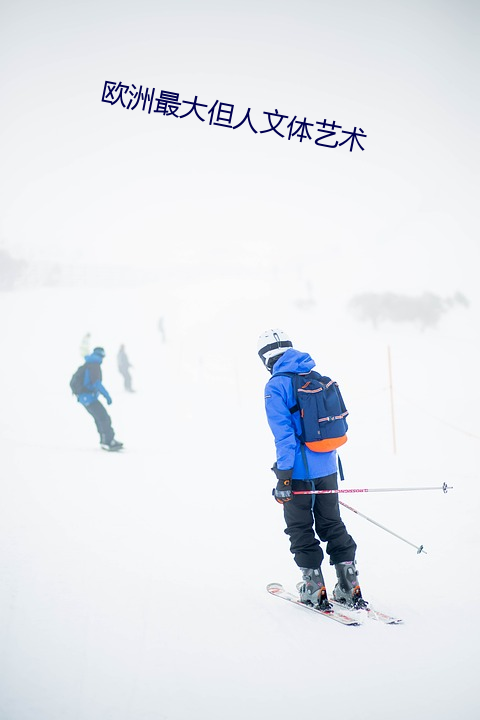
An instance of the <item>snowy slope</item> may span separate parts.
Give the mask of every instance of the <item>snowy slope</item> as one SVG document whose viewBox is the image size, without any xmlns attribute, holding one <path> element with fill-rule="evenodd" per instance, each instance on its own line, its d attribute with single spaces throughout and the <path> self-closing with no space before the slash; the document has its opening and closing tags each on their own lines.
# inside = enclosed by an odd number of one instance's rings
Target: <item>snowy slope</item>
<svg viewBox="0 0 480 720">
<path fill-rule="evenodd" d="M 390 326 L 376 331 L 354 322 L 343 309 L 321 322 L 315 308 L 301 310 L 290 297 L 282 303 L 256 280 L 239 276 L 215 282 L 180 283 L 119 291 L 33 290 L 0 295 L 3 345 L 1 384 L 0 714 L 1 720 L 134 720 L 239 719 L 354 716 L 360 720 L 473 718 L 480 707 L 475 686 L 479 632 L 476 617 L 480 584 L 474 560 L 479 549 L 478 425 L 475 342 L 476 309 L 446 316 L 437 330 L 421 333 L 415 328 Z M 288 550 L 280 507 L 271 499 L 273 444 L 263 413 L 263 386 L 267 377 L 255 353 L 256 336 L 269 325 L 283 325 L 300 349 L 310 351 L 320 369 L 338 378 L 350 409 L 350 441 L 342 453 L 347 488 L 454 485 L 451 493 L 429 492 L 349 495 L 345 501 L 416 544 L 423 543 L 428 554 L 417 555 L 414 549 L 346 510 L 342 514 L 357 542 L 362 588 L 368 600 L 405 617 L 405 625 L 392 628 L 371 622 L 359 628 L 345 628 L 269 597 L 264 587 L 277 580 L 293 590 L 299 576 Z M 127 445 L 123 455 L 101 452 L 92 420 L 69 394 L 68 379 L 80 361 L 78 346 L 86 330 L 107 350 L 103 378 L 114 399 L 111 412 L 117 437 Z M 123 341 L 133 364 L 134 395 L 124 394 L 114 355 Z M 398 452 L 392 452 L 386 347 L 392 351 Z M 156 325 L 161 314 L 166 318 L 167 343 L 163 344 Z M 326 581 L 333 586 L 333 570 L 325 567 Z"/>
</svg>

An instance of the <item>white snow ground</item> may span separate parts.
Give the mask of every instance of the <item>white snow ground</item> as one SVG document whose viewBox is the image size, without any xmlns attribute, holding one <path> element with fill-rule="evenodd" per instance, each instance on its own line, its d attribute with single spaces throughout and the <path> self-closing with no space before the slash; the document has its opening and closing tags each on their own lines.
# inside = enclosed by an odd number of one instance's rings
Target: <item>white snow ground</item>
<svg viewBox="0 0 480 720">
<path fill-rule="evenodd" d="M 478 309 L 458 310 L 443 318 L 436 331 L 390 325 L 377 332 L 352 320 L 343 310 L 327 319 L 291 303 L 274 305 L 253 282 L 230 279 L 215 283 L 110 291 L 41 289 L 0 294 L 3 348 L 1 382 L 0 716 L 2 720 L 241 720 L 354 717 L 358 720 L 459 720 L 478 716 L 479 575 L 478 392 L 478 349 L 472 329 L 478 326 Z M 271 499 L 273 443 L 263 412 L 263 386 L 268 378 L 256 355 L 256 336 L 266 327 L 279 324 L 316 359 L 319 369 L 338 378 L 350 409 L 350 441 L 342 453 L 347 487 L 455 486 L 449 491 L 346 495 L 345 501 L 416 544 L 423 543 L 428 554 L 418 555 L 414 549 L 345 509 L 342 514 L 357 544 L 363 594 L 375 605 L 403 616 L 406 624 L 394 628 L 370 622 L 359 628 L 345 628 L 268 596 L 265 584 L 278 580 L 292 590 L 300 577 L 289 553 L 280 506 Z M 107 350 L 103 379 L 114 400 L 110 410 L 118 438 L 125 442 L 125 453 L 112 455 L 100 451 L 93 421 L 69 394 L 68 380 L 80 361 L 78 346 L 87 329 Z M 133 363 L 134 395 L 124 394 L 114 355 L 123 341 Z M 392 453 L 386 346 L 392 349 L 398 453 Z M 156 325 L 161 314 L 166 318 L 167 343 L 163 345 Z M 326 580 L 332 588 L 334 571 L 326 565 Z"/>
</svg>

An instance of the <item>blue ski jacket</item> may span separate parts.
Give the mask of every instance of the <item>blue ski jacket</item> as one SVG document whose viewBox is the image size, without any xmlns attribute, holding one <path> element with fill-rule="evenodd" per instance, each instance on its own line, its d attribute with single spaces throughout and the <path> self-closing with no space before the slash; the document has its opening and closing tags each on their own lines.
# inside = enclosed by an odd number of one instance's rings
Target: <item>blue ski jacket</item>
<svg viewBox="0 0 480 720">
<path fill-rule="evenodd" d="M 265 404 L 267 419 L 275 440 L 278 469 L 283 470 L 293 469 L 293 479 L 304 480 L 327 476 L 336 472 L 337 466 L 336 451 L 322 452 L 313 452 L 303 445 L 303 454 L 300 441 L 298 438 L 301 433 L 300 415 L 298 410 L 291 415 L 290 410 L 296 403 L 291 377 L 278 376 L 278 373 L 287 372 L 302 374 L 307 373 L 315 367 L 315 363 L 309 354 L 289 348 L 281 356 L 274 365 L 272 376 L 265 388 Z"/>
<path fill-rule="evenodd" d="M 84 380 L 84 385 L 87 391 L 78 395 L 78 400 L 82 405 L 87 406 L 97 400 L 100 393 L 106 400 L 109 405 L 112 401 L 110 396 L 102 383 L 102 378 L 101 365 L 103 358 L 99 355 L 93 353 L 85 357 L 86 366 Z"/>
</svg>

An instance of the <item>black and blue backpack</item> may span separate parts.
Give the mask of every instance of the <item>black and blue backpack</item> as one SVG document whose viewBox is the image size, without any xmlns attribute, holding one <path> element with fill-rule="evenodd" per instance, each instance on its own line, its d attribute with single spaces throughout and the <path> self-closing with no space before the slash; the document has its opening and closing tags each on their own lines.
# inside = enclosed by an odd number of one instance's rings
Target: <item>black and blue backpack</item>
<svg viewBox="0 0 480 720">
<path fill-rule="evenodd" d="M 299 440 L 311 450 L 317 452 L 328 452 L 338 448 L 347 441 L 347 434 L 348 427 L 346 419 L 348 413 L 344 401 L 337 383 L 330 378 L 312 370 L 305 374 L 300 374 L 285 372 L 275 373 L 275 377 L 282 376 L 290 377 L 292 382 L 295 400 L 295 405 L 288 409 L 292 415 L 299 410 L 302 431 Z"/>
<path fill-rule="evenodd" d="M 70 387 L 73 394 L 77 396 L 81 394 L 86 391 L 85 384 L 85 378 L 86 364 L 84 364 L 78 368 L 73 375 L 70 381 Z"/>
</svg>

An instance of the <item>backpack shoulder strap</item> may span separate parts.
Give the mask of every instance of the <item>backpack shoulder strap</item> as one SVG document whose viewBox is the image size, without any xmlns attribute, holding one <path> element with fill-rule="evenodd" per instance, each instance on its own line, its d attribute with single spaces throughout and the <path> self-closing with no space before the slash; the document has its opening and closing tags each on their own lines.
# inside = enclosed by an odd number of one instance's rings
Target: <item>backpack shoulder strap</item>
<svg viewBox="0 0 480 720">
<path fill-rule="evenodd" d="M 83 382 L 85 389 L 88 389 L 88 385 L 90 384 L 90 377 L 89 364 L 85 363 L 83 367 L 84 369 L 83 378 Z"/>
</svg>

